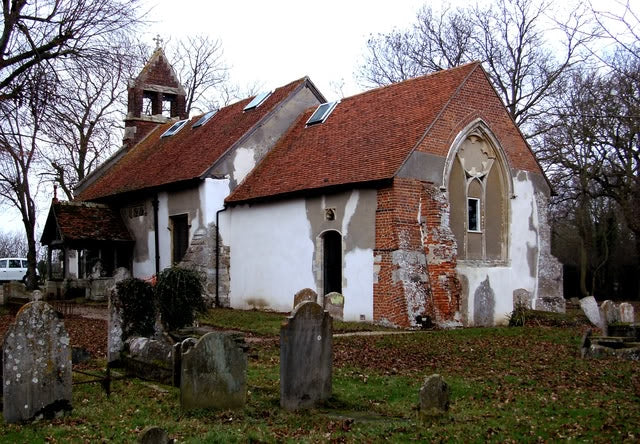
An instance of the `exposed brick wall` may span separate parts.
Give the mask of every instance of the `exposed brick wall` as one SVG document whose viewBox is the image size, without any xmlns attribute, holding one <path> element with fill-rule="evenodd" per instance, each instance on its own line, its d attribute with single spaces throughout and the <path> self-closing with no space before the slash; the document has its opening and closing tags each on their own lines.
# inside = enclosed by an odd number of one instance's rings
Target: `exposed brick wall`
<svg viewBox="0 0 640 444">
<path fill-rule="evenodd" d="M 434 309 L 433 314 L 434 319 L 440 324 L 453 320 L 460 307 L 460 299 L 461 287 L 456 273 L 457 259 L 457 243 L 453 232 L 450 227 L 449 218 L 450 210 L 446 194 L 436 186 L 431 184 L 424 184 L 422 193 L 421 218 L 424 250 L 426 255 L 432 301 Z"/>
<path fill-rule="evenodd" d="M 427 315 L 440 324 L 452 321 L 459 310 L 460 289 L 456 272 L 456 240 L 449 226 L 449 207 L 445 194 L 435 186 L 417 180 L 396 178 L 391 186 L 378 190 L 378 203 L 376 213 L 376 245 L 374 253 L 377 277 L 374 283 L 374 320 L 388 322 L 401 326 L 415 325 L 416 315 Z"/>
</svg>

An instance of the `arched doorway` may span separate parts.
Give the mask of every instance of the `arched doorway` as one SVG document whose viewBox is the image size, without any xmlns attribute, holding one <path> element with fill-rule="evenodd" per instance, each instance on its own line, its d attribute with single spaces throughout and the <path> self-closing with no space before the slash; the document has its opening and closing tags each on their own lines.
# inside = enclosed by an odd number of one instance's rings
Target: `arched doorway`
<svg viewBox="0 0 640 444">
<path fill-rule="evenodd" d="M 322 235 L 323 243 L 323 278 L 324 286 L 323 290 L 325 295 L 331 292 L 335 292 L 342 293 L 342 237 L 340 233 L 336 231 L 327 231 Z"/>
</svg>

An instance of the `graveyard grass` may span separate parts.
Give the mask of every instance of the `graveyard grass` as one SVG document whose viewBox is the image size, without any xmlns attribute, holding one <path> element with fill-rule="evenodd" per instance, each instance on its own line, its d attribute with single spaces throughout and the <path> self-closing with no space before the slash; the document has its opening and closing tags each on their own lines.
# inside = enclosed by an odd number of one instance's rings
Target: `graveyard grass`
<svg viewBox="0 0 640 444">
<path fill-rule="evenodd" d="M 179 391 L 174 388 L 135 379 L 118 380 L 113 383 L 109 399 L 97 384 L 74 385 L 72 414 L 63 418 L 22 425 L 2 424 L 0 442 L 132 442 L 147 425 L 164 427 L 177 442 L 366 442 L 393 441 L 515 442 L 554 441 L 572 439 L 600 442 L 637 441 L 640 437 L 640 363 L 611 359 L 580 359 L 578 346 L 586 326 L 569 322 L 562 327 L 540 325 L 510 328 L 478 328 L 444 331 L 428 331 L 396 335 L 335 337 L 334 342 L 333 395 L 325 405 L 311 411 L 287 412 L 279 408 L 279 351 L 276 333 L 285 317 L 255 312 L 233 313 L 235 320 L 220 321 L 217 325 L 266 336 L 266 340 L 250 344 L 247 405 L 238 411 L 197 410 L 185 413 L 180 410 Z M 451 409 L 446 417 L 424 425 L 417 420 L 418 391 L 425 377 L 434 373 L 440 373 L 451 388 Z M 209 313 L 207 322 L 232 315 Z M 87 378 L 74 374 L 75 381 Z"/>
</svg>

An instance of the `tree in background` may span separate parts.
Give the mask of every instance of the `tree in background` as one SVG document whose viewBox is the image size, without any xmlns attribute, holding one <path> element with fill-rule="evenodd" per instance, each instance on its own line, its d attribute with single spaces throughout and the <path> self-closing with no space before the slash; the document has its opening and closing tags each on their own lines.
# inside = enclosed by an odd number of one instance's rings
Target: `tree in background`
<svg viewBox="0 0 640 444">
<path fill-rule="evenodd" d="M 103 0 L 46 0 L 35 2 L 28 2 L 24 0 L 8 0 L 2 3 L 3 20 L 0 38 L 0 194 L 3 203 L 14 206 L 21 214 L 28 246 L 28 261 L 27 286 L 31 289 L 36 288 L 36 244 L 35 239 L 36 207 L 34 199 L 37 188 L 34 184 L 35 170 L 42 160 L 43 130 L 49 107 L 55 105 L 53 98 L 60 83 L 60 74 L 78 60 L 99 60 L 110 47 L 115 37 L 133 32 L 140 19 L 137 1 Z"/>
<path fill-rule="evenodd" d="M 588 25 L 585 12 L 577 10 L 562 18 L 556 18 L 566 24 L 561 31 L 550 17 L 558 15 L 549 2 L 530 0 L 500 0 L 486 6 L 447 8 L 439 11 L 427 6 L 420 10 L 412 29 L 377 35 L 368 41 L 365 61 L 358 73 L 361 84 L 379 86 L 459 65 L 474 60 L 481 61 L 493 84 L 514 120 L 530 138 L 544 127 L 532 123 L 540 122 L 545 109 L 545 101 L 560 91 L 562 76 L 573 66 L 584 59 L 580 49 L 594 38 L 593 32 L 584 32 Z M 543 37 L 552 32 L 559 37 L 553 45 Z"/>
<path fill-rule="evenodd" d="M 0 234 L 0 257 L 18 257 L 23 258 L 27 256 L 28 250 L 26 239 L 23 235 L 16 232 L 10 232 L 2 231 Z"/>
<path fill-rule="evenodd" d="M 121 44 L 115 44 L 100 59 L 85 59 L 67 64 L 64 71 L 59 73 L 59 83 L 54 94 L 56 106 L 48 108 L 44 124 L 44 131 L 48 140 L 44 153 L 48 166 L 46 173 L 60 188 L 69 200 L 73 199 L 73 191 L 76 185 L 119 147 L 122 140 L 121 132 L 117 131 L 122 125 L 126 101 L 127 82 L 133 75 L 140 65 L 140 59 L 129 49 L 136 45 L 124 40 Z"/>
<path fill-rule="evenodd" d="M 28 288 L 36 288 L 36 241 L 35 237 L 36 217 L 36 206 L 34 197 L 38 184 L 33 183 L 35 168 L 41 160 L 38 145 L 40 141 L 44 110 L 47 108 L 54 82 L 45 72 L 33 69 L 23 79 L 21 86 L 21 94 L 25 98 L 20 100 L 5 100 L 0 103 L 0 110 L 2 114 L 0 121 L 0 195 L 4 202 L 8 202 L 19 211 L 24 226 L 27 244 L 27 258 L 28 262 L 27 281 Z"/>
</svg>

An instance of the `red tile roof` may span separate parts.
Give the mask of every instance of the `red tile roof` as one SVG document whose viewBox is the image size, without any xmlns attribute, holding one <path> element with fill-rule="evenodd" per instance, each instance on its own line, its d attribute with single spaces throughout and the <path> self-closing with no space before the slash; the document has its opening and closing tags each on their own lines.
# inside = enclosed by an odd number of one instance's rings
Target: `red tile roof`
<svg viewBox="0 0 640 444">
<path fill-rule="evenodd" d="M 480 63 L 471 63 L 459 67 L 376 89 L 342 100 L 323 123 L 305 127 L 305 123 L 315 109 L 309 109 L 304 113 L 242 184 L 227 198 L 227 202 L 236 203 L 309 190 L 359 183 L 372 182 L 392 178 L 458 89 Z"/>
<path fill-rule="evenodd" d="M 94 200 L 121 193 L 166 185 L 172 183 L 199 178 L 228 150 L 294 91 L 306 82 L 308 78 L 303 78 L 275 90 L 259 107 L 243 113 L 243 108 L 252 98 L 248 98 L 219 110 L 216 115 L 199 128 L 194 129 L 190 128 L 201 116 L 194 117 L 175 135 L 164 138 L 160 137 L 174 122 L 167 123 L 158 127 L 127 153 L 114 165 L 93 183 L 76 196 L 77 200 Z"/>
<path fill-rule="evenodd" d="M 68 242 L 89 240 L 94 241 L 133 241 L 133 240 L 118 211 L 106 205 L 92 203 L 59 201 L 52 204 L 43 233 L 41 241 L 44 244 L 49 244 L 54 241 L 59 240 L 68 243 Z"/>
</svg>

